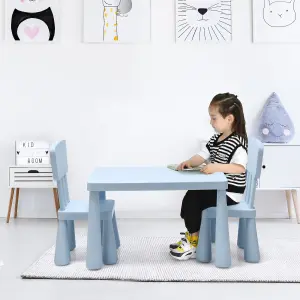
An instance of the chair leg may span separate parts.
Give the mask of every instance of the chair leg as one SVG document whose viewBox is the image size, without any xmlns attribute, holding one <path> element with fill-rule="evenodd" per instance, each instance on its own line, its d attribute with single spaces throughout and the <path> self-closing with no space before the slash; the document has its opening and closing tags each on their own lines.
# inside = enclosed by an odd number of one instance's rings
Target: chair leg
<svg viewBox="0 0 300 300">
<path fill-rule="evenodd" d="M 199 261 L 205 263 L 209 263 L 211 260 L 212 255 L 211 250 L 211 234 L 210 236 L 211 226 L 210 219 L 205 216 L 205 211 L 202 212 L 202 217 L 200 231 L 198 244 L 196 252 L 196 257 L 198 262 Z"/>
<path fill-rule="evenodd" d="M 118 249 L 120 246 L 120 240 L 118 230 L 116 218 L 116 215 L 114 211 L 113 218 L 113 226 L 114 232 L 116 243 L 116 248 Z"/>
<path fill-rule="evenodd" d="M 216 220 L 217 219 L 213 218 L 211 219 L 210 220 L 211 230 L 210 235 L 211 233 L 211 243 L 215 243 L 215 239 L 216 227 Z"/>
<path fill-rule="evenodd" d="M 244 249 L 245 245 L 246 229 L 246 219 L 242 218 L 240 218 L 239 221 L 238 233 L 238 237 L 237 244 L 239 248 Z"/>
<path fill-rule="evenodd" d="M 14 192 L 15 188 L 11 188 L 11 191 L 9 204 L 7 216 L 6 221 L 6 223 L 9 223 L 10 219 L 11 210 L 14 196 Z"/>
<path fill-rule="evenodd" d="M 58 225 L 57 237 L 56 242 L 55 256 L 54 261 L 55 259 L 55 265 L 60 266 L 68 265 L 70 262 L 70 249 L 68 237 L 68 228 L 67 221 L 63 220 L 59 220 Z"/>
<path fill-rule="evenodd" d="M 110 220 L 104 220 L 103 223 L 103 228 L 104 226 L 103 233 L 103 260 L 104 264 L 108 265 L 112 264 L 116 264 L 117 260 L 117 254 L 116 243 L 112 219 L 108 219 Z"/>
<path fill-rule="evenodd" d="M 68 235 L 69 241 L 70 251 L 74 250 L 76 247 L 75 230 L 74 225 L 74 221 L 72 220 L 68 220 L 67 223 L 68 231 Z"/>
<path fill-rule="evenodd" d="M 16 200 L 15 205 L 14 218 L 17 218 L 18 211 L 18 207 L 19 195 L 19 190 L 21 189 L 17 188 L 16 191 Z"/>
<path fill-rule="evenodd" d="M 297 222 L 299 225 L 300 221 L 300 209 L 297 196 L 297 190 L 292 190 L 293 201 L 294 203 L 295 210 Z"/>
<path fill-rule="evenodd" d="M 286 190 L 285 192 L 286 196 L 288 211 L 289 219 L 293 218 L 292 217 L 292 209 L 291 196 L 291 192 L 290 190 Z"/>
<path fill-rule="evenodd" d="M 246 231 L 245 229 L 246 235 L 246 239 L 244 247 L 244 258 L 246 262 L 253 263 L 258 263 L 260 260 L 260 253 L 259 249 L 257 233 L 256 226 L 256 222 L 255 218 L 251 218 L 246 220 Z"/>
<path fill-rule="evenodd" d="M 105 221 L 101 220 L 101 243 L 103 247 L 103 243 L 104 235 L 103 236 L 104 229 L 104 222 Z"/>
</svg>

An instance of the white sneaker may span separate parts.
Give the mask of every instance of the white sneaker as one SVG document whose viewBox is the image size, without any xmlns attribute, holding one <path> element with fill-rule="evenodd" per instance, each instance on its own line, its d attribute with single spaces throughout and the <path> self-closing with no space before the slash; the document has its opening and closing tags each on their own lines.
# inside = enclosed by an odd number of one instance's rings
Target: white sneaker
<svg viewBox="0 0 300 300">
<path fill-rule="evenodd" d="M 187 260 L 191 258 L 196 258 L 196 247 L 195 247 L 187 240 L 183 241 L 182 239 L 181 245 L 177 247 L 177 248 L 170 251 L 170 255 L 175 259 L 180 260 Z"/>
<path fill-rule="evenodd" d="M 185 236 L 183 237 L 177 242 L 173 243 L 169 245 L 169 248 L 171 251 L 174 250 L 182 244 L 182 242 L 190 241 L 190 236 L 189 232 L 181 232 L 180 234 Z"/>
</svg>

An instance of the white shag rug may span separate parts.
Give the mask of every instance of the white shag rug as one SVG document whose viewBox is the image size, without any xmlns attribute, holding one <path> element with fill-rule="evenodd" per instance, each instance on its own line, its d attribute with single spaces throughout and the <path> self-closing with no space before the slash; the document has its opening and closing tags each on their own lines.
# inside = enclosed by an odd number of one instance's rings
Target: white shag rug
<svg viewBox="0 0 300 300">
<path fill-rule="evenodd" d="M 104 266 L 101 270 L 93 271 L 87 270 L 85 262 L 86 254 L 86 235 L 81 235 L 76 238 L 77 248 L 72 252 L 71 259 L 71 263 L 67 266 L 59 267 L 54 265 L 54 259 L 55 245 L 48 250 L 21 275 L 22 278 L 31 279 L 71 279 L 112 280 L 118 280 L 160 282 L 300 282 L 300 239 L 265 239 L 260 241 L 261 262 L 257 264 L 246 263 L 243 259 L 243 250 L 238 249 L 235 241 L 231 240 L 232 267 L 228 269 L 220 269 L 215 267 L 214 262 L 214 245 L 213 248 L 213 259 L 211 263 L 207 264 L 200 263 L 193 259 L 186 261 L 178 261 L 169 256 L 168 245 L 178 239 L 178 237 L 137 237 L 125 236 L 121 237 L 121 247 L 118 253 L 118 263 L 115 265 L 110 265 Z"/>
</svg>

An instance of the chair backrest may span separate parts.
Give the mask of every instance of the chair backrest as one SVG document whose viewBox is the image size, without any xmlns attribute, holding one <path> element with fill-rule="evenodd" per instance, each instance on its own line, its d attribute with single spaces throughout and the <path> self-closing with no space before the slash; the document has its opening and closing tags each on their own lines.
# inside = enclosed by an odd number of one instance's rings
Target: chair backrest
<svg viewBox="0 0 300 300">
<path fill-rule="evenodd" d="M 66 141 L 62 140 L 55 143 L 51 145 L 50 152 L 50 157 L 53 175 L 54 180 L 57 182 L 57 185 L 59 197 L 60 209 L 63 211 L 69 202 L 69 196 L 67 178 L 68 167 L 67 160 L 67 156 Z"/>
<path fill-rule="evenodd" d="M 257 184 L 257 180 L 260 178 L 263 158 L 264 146 L 262 142 L 257 139 L 253 137 L 250 137 L 248 143 L 248 153 L 247 174 L 246 184 L 245 199 L 246 203 L 248 204 L 250 208 L 254 208 L 255 193 Z"/>
</svg>

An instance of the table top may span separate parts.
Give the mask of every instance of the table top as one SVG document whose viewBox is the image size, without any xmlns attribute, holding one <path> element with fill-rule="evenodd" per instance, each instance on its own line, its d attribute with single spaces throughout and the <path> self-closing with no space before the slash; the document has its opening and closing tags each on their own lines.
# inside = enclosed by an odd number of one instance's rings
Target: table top
<svg viewBox="0 0 300 300">
<path fill-rule="evenodd" d="M 88 191 L 136 191 L 171 190 L 209 190 L 213 189 L 226 190 L 228 186 L 226 176 L 222 173 L 216 173 L 208 175 L 201 173 L 198 171 L 175 171 L 163 166 L 164 167 L 144 167 L 137 166 L 133 167 L 99 167 L 94 170 L 88 179 L 87 187 Z"/>
</svg>

